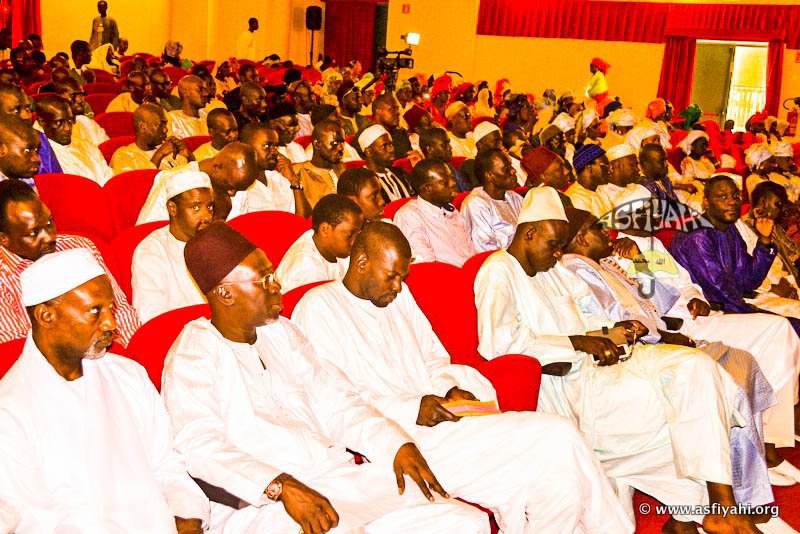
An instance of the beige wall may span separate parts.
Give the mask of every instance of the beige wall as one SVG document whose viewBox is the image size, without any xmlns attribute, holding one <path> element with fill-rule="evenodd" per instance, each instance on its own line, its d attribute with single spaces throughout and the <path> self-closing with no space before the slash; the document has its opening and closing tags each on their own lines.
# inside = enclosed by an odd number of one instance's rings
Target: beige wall
<svg viewBox="0 0 800 534">
<path fill-rule="evenodd" d="M 155 54 L 160 52 L 168 38 L 171 21 L 170 2 L 163 0 L 109 0 L 109 15 L 117 21 L 121 36 L 129 39 L 132 49 L 148 52 Z M 78 39 L 90 40 L 92 19 L 97 15 L 96 0 L 41 0 L 42 30 L 46 54 L 52 55 L 59 51 L 68 51 L 71 42 Z"/>
</svg>

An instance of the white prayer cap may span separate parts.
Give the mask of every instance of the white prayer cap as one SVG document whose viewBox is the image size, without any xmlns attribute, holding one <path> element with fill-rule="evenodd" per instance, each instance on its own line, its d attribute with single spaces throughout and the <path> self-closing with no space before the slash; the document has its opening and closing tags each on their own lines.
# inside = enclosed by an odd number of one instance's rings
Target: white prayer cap
<svg viewBox="0 0 800 534">
<path fill-rule="evenodd" d="M 448 106 L 445 110 L 445 116 L 448 121 L 452 120 L 455 116 L 463 110 L 469 108 L 464 102 L 460 101 L 455 101 Z"/>
<path fill-rule="evenodd" d="M 761 164 L 770 159 L 773 155 L 768 144 L 754 144 L 744 152 L 746 153 L 745 162 L 752 170 L 756 170 Z"/>
<path fill-rule="evenodd" d="M 532 187 L 525 196 L 523 201 L 518 219 L 518 224 L 548 220 L 559 220 L 568 221 L 565 212 L 563 204 L 557 190 L 548 186 Z"/>
<path fill-rule="evenodd" d="M 388 135 L 389 133 L 382 125 L 375 124 L 365 129 L 358 137 L 358 143 L 362 150 L 366 150 L 370 146 L 378 139 L 384 135 Z"/>
<path fill-rule="evenodd" d="M 552 124 L 558 127 L 561 131 L 565 133 L 575 128 L 575 119 L 566 113 L 561 112 L 555 119 Z"/>
<path fill-rule="evenodd" d="M 58 252 L 44 255 L 21 273 L 20 278 L 23 305 L 27 307 L 46 302 L 62 295 L 99 276 L 106 274 L 104 269 L 100 265 L 88 249 L 81 248 Z"/>
<path fill-rule="evenodd" d="M 736 159 L 731 156 L 727 154 L 722 154 L 719 159 L 720 161 L 720 168 L 725 169 L 731 169 L 735 168 L 736 164 Z"/>
<path fill-rule="evenodd" d="M 696 130 L 691 130 L 683 140 L 679 144 L 679 148 L 687 155 L 691 152 L 691 148 L 693 143 L 700 138 L 705 138 L 708 142 L 709 137 L 704 131 Z"/>
<path fill-rule="evenodd" d="M 172 173 L 167 180 L 166 187 L 166 196 L 168 200 L 180 194 L 187 191 L 198 188 L 206 188 L 211 189 L 212 185 L 209 175 L 201 171 L 188 170 L 183 172 Z"/>
<path fill-rule="evenodd" d="M 779 157 L 793 157 L 794 155 L 792 144 L 788 142 L 784 142 L 777 144 L 774 148 L 774 156 Z"/>
<path fill-rule="evenodd" d="M 500 132 L 500 128 L 495 124 L 489 121 L 485 121 L 480 123 L 474 128 L 473 137 L 476 143 L 486 136 L 495 131 Z"/>
<path fill-rule="evenodd" d="M 631 127 L 635 125 L 636 119 L 631 110 L 629 109 L 622 109 L 623 108 L 612 111 L 608 116 L 607 121 L 608 123 L 616 125 L 616 126 Z"/>
<path fill-rule="evenodd" d="M 611 147 L 606 151 L 606 155 L 610 163 L 611 162 L 621 158 L 633 155 L 637 155 L 637 153 L 628 143 L 622 143 Z"/>
<path fill-rule="evenodd" d="M 598 117 L 597 112 L 593 109 L 588 109 L 582 113 L 582 126 L 584 130 L 590 126 Z"/>
</svg>

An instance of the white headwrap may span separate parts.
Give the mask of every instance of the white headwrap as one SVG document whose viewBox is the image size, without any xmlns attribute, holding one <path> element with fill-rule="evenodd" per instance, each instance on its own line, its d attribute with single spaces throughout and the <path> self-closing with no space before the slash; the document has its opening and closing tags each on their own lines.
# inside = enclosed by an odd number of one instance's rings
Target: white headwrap
<svg viewBox="0 0 800 534">
<path fill-rule="evenodd" d="M 562 112 L 555 118 L 552 124 L 558 127 L 561 131 L 565 133 L 575 128 L 576 124 L 576 120 L 566 113 Z"/>
<path fill-rule="evenodd" d="M 637 155 L 637 153 L 628 143 L 622 143 L 611 147 L 606 151 L 606 155 L 610 163 L 611 162 L 621 158 L 633 155 Z"/>
<path fill-rule="evenodd" d="M 779 157 L 790 157 L 790 158 L 794 156 L 794 151 L 791 142 L 782 142 L 775 145 L 773 151 L 774 156 Z"/>
<path fill-rule="evenodd" d="M 633 127 L 636 122 L 636 118 L 630 109 L 625 109 L 621 108 L 611 112 L 607 118 L 607 122 L 616 126 Z"/>
<path fill-rule="evenodd" d="M 22 302 L 25 307 L 32 306 L 51 300 L 64 294 L 95 278 L 106 274 L 104 269 L 100 265 L 89 250 L 81 248 L 47 254 L 36 261 L 20 274 L 20 279 Z"/>
<path fill-rule="evenodd" d="M 204 172 L 198 171 L 190 171 L 173 173 L 168 179 L 166 185 L 166 198 L 170 199 L 184 192 L 198 188 L 207 188 L 211 190 L 212 186 L 209 175 Z"/>
<path fill-rule="evenodd" d="M 679 148 L 687 155 L 691 152 L 691 148 L 693 144 L 696 140 L 700 138 L 705 138 L 708 142 L 709 137 L 704 131 L 696 130 L 691 130 L 685 138 L 679 144 Z"/>
<path fill-rule="evenodd" d="M 643 139 L 654 136 L 660 136 L 661 134 L 660 130 L 651 124 L 643 124 L 645 125 L 640 125 L 632 129 L 626 136 L 626 143 L 638 152 L 641 148 Z"/>
<path fill-rule="evenodd" d="M 597 112 L 593 109 L 588 109 L 582 113 L 582 126 L 584 130 L 590 126 L 598 117 Z"/>
<path fill-rule="evenodd" d="M 476 143 L 489 134 L 495 131 L 500 132 L 500 128 L 495 124 L 489 121 L 485 121 L 478 124 L 474 129 L 473 138 Z"/>
<path fill-rule="evenodd" d="M 518 219 L 518 224 L 548 220 L 559 220 L 568 221 L 565 212 L 563 204 L 557 190 L 548 186 L 542 186 L 530 189 L 524 198 Z"/>
<path fill-rule="evenodd" d="M 745 151 L 745 162 L 752 170 L 756 170 L 766 161 L 773 157 L 773 155 L 768 144 L 754 144 Z"/>
<path fill-rule="evenodd" d="M 384 135 L 389 135 L 389 133 L 382 125 L 374 124 L 365 129 L 359 136 L 357 141 L 362 150 L 366 150 L 370 146 L 378 139 Z"/>
</svg>

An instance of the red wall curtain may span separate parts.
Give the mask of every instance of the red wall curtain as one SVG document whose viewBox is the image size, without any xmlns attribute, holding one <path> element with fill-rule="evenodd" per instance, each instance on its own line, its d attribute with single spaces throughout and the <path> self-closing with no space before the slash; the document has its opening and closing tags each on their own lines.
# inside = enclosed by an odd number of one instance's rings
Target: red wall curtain
<svg viewBox="0 0 800 534">
<path fill-rule="evenodd" d="M 783 58 L 784 48 L 785 44 L 783 40 L 770 40 L 768 47 L 766 90 L 766 104 L 765 108 L 768 113 L 773 116 L 778 116 L 780 105 Z"/>
<path fill-rule="evenodd" d="M 373 51 L 374 29 L 376 6 L 375 2 L 368 2 L 356 0 L 327 0 L 326 5 L 325 19 L 324 54 L 337 60 L 338 65 L 346 65 L 349 61 L 357 59 L 361 61 L 365 71 L 371 69 L 373 64 Z"/>
<path fill-rule="evenodd" d="M 41 35 L 41 17 L 40 0 L 12 0 L 11 4 L 12 14 L 12 41 L 14 46 L 21 40 L 22 40 L 32 33 L 36 33 Z"/>
<path fill-rule="evenodd" d="M 676 36 L 667 38 L 657 96 L 672 102 L 676 110 L 682 110 L 689 106 L 691 97 L 696 48 L 696 39 L 690 37 Z"/>
</svg>

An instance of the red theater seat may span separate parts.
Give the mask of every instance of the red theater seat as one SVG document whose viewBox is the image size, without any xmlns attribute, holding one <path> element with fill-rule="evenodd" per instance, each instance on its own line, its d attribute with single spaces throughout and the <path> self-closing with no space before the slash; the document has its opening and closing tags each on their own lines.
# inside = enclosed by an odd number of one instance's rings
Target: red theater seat
<svg viewBox="0 0 800 534">
<path fill-rule="evenodd" d="M 96 82 L 83 85 L 83 88 L 87 95 L 98 94 L 104 93 L 107 94 L 114 94 L 116 95 L 121 93 L 121 89 L 119 85 L 115 82 Z"/>
<path fill-rule="evenodd" d="M 96 115 L 104 114 L 108 106 L 113 99 L 116 98 L 117 94 L 111 93 L 94 93 L 86 96 L 86 101 Z"/>
<path fill-rule="evenodd" d="M 110 112 L 98 114 L 95 118 L 96 122 L 103 127 L 110 138 L 135 135 L 133 124 L 133 112 Z"/>
<path fill-rule="evenodd" d="M 113 237 L 113 225 L 110 213 L 103 190 L 97 183 L 87 178 L 75 175 L 65 174 L 44 174 L 33 177 L 41 199 L 50 208 L 58 231 L 63 233 L 80 232 L 99 237 L 109 243 Z"/>
<path fill-rule="evenodd" d="M 111 159 L 115 151 L 120 148 L 134 143 L 136 138 L 133 136 L 124 136 L 111 138 L 97 146 L 105 158 L 106 162 L 110 164 Z"/>
<path fill-rule="evenodd" d="M 244 235 L 255 244 L 264 252 L 275 267 L 279 264 L 287 250 L 303 233 L 311 228 L 310 222 L 302 217 L 291 213 L 279 211 L 264 211 L 245 214 L 230 220 L 229 224 Z"/>
<path fill-rule="evenodd" d="M 112 242 L 110 246 L 110 253 L 113 258 L 113 273 L 116 280 L 130 302 L 132 302 L 132 288 L 131 284 L 132 272 L 132 258 L 136 248 L 142 240 L 155 230 L 169 224 L 165 221 L 157 221 L 129 228 L 118 235 Z"/>
<path fill-rule="evenodd" d="M 125 172 L 115 176 L 104 185 L 103 191 L 107 200 L 109 211 L 112 219 L 114 236 L 135 225 L 140 211 L 146 200 L 152 187 L 155 177 L 159 171 L 154 169 L 146 169 Z"/>
</svg>

